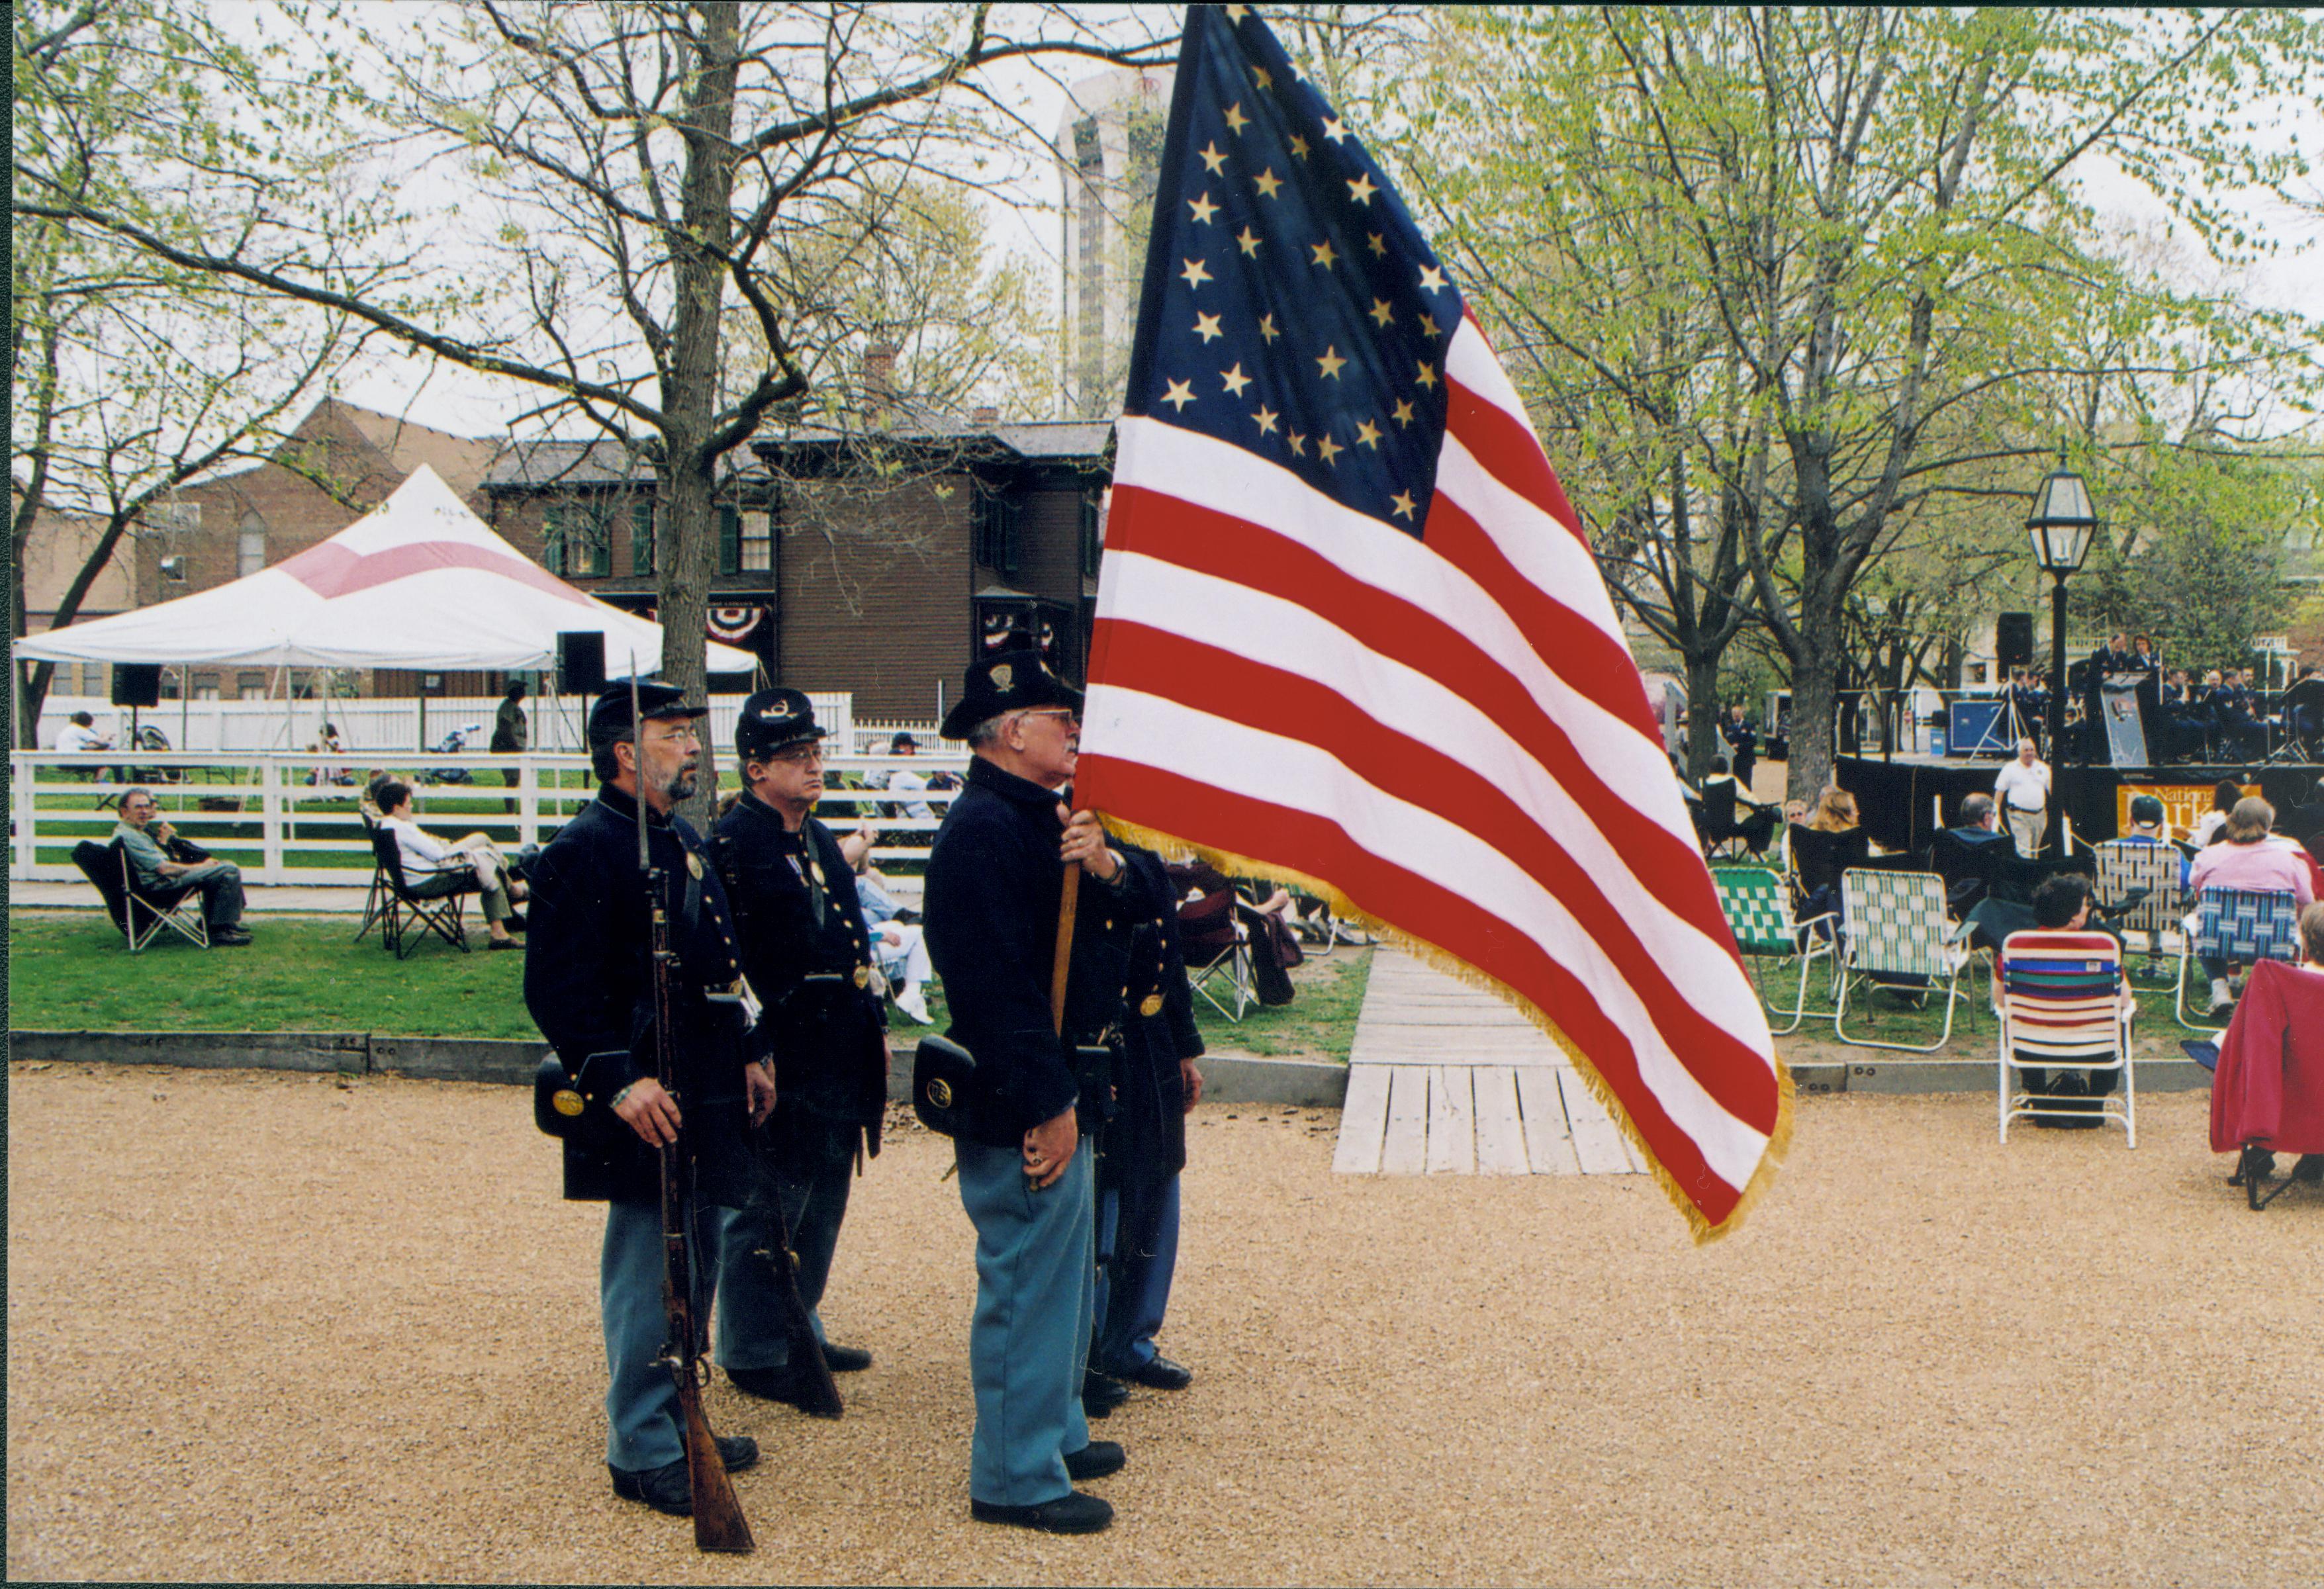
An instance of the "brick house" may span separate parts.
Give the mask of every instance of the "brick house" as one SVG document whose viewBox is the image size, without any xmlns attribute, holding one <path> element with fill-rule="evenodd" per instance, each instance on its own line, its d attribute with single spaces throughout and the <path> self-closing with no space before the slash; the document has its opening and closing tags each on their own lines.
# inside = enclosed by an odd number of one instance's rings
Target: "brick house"
<svg viewBox="0 0 2324 1589">
<path fill-rule="evenodd" d="M 328 538 L 387 497 L 424 463 L 475 509 L 478 486 L 501 442 L 455 436 L 329 397 L 312 408 L 268 460 L 182 488 L 173 503 L 150 513 L 135 539 L 130 580 L 138 606 L 164 602 L 230 583 Z M 265 669 L 197 668 L 189 682 L 195 698 L 263 696 L 271 684 Z M 366 684 L 381 695 L 414 693 L 417 675 L 381 671 Z M 454 693 L 490 688 L 490 675 L 455 675 L 446 682 Z M 173 670 L 164 670 L 164 693 L 173 696 L 181 685 Z M 306 688 L 305 670 L 297 670 L 293 688 Z"/>
<path fill-rule="evenodd" d="M 799 688 L 853 692 L 858 717 L 925 719 L 958 693 L 963 671 L 980 646 L 1004 643 L 1011 635 L 1041 637 L 1061 674 L 1084 676 L 1111 427 L 1084 421 L 1002 424 L 982 411 L 968 422 L 914 420 L 898 430 L 852 433 L 805 427 L 765 432 L 740 455 L 724 489 L 717 568 L 711 598 L 713 635 L 756 655 L 770 675 Z M 636 611 L 652 608 L 656 482 L 648 451 L 610 441 L 518 444 L 500 455 L 482 482 L 483 516 L 513 547 L 593 595 Z"/>
</svg>

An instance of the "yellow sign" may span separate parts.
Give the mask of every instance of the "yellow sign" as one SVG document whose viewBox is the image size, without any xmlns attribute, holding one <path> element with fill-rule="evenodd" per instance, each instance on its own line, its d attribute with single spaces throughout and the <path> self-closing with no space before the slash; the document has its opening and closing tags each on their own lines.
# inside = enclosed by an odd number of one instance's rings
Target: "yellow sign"
<svg viewBox="0 0 2324 1589">
<path fill-rule="evenodd" d="M 2131 831 L 2130 803 L 2136 797 L 2148 794 L 2161 801 L 2164 807 L 2167 835 L 2183 839 L 2200 818 L 2213 808 L 2215 785 L 2135 785 L 2126 783 L 2117 785 L 2117 832 L 2127 833 Z M 2246 795 L 2259 795 L 2259 785 L 2255 784 L 2239 785 Z"/>
</svg>

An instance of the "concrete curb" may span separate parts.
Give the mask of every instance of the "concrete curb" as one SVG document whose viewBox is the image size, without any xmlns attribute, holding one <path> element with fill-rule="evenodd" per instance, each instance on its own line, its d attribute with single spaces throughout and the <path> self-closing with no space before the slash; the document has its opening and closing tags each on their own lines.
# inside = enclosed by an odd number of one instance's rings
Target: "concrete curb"
<svg viewBox="0 0 2324 1589">
<path fill-rule="evenodd" d="M 529 1085 L 547 1045 L 543 1041 L 476 1040 L 346 1033 L 186 1033 L 24 1030 L 10 1032 L 10 1058 L 56 1062 L 162 1065 L 383 1075 L 493 1084 Z M 1347 1087 L 1344 1066 L 1216 1055 L 1200 1061 L 1205 1079 L 1205 1098 L 1214 1102 L 1340 1107 Z M 888 1095 L 897 1102 L 909 1099 L 913 1051 L 891 1044 Z"/>
<path fill-rule="evenodd" d="M 384 1075 L 493 1084 L 528 1085 L 547 1046 L 540 1041 L 477 1040 L 346 1033 L 181 1033 L 28 1030 L 10 1033 L 11 1058 L 21 1060 Z M 1994 1092 L 1996 1075 L 1993 1061 L 1868 1060 L 1840 1061 L 1818 1058 L 1790 1064 L 1801 1095 L 1854 1093 L 1908 1095 Z M 1348 1074 L 1344 1065 L 1216 1054 L 1201 1060 L 1207 1101 L 1337 1108 L 1344 1102 Z M 2211 1074 L 2188 1060 L 2155 1057 L 2138 1061 L 2135 1084 L 2143 1093 L 2209 1089 Z M 912 1050 L 891 1044 L 888 1095 L 897 1102 L 909 1099 Z"/>
</svg>

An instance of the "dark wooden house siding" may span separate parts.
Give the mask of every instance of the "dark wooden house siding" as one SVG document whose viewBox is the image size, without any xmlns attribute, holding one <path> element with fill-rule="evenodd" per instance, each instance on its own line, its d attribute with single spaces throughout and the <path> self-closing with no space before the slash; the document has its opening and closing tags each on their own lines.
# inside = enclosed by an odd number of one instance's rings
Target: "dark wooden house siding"
<svg viewBox="0 0 2324 1589">
<path fill-rule="evenodd" d="M 935 712 L 940 682 L 945 700 L 956 698 L 970 649 L 969 481 L 964 473 L 910 479 L 871 493 L 856 488 L 787 482 L 778 531 L 779 652 L 782 683 L 807 690 L 852 690 L 858 718 L 924 717 Z"/>
</svg>

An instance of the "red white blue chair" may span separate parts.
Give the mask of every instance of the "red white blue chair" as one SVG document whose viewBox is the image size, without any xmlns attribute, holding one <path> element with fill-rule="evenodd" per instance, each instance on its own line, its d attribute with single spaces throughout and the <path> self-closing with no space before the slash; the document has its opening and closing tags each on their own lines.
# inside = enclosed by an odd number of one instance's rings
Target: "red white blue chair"
<svg viewBox="0 0 2324 1589">
<path fill-rule="evenodd" d="M 2135 1096 L 2131 1038 L 2135 1006 L 2123 1002 L 2124 976 L 2119 945 L 2108 934 L 2080 932 L 2034 931 L 2013 933 L 2004 941 L 1994 969 L 1994 1002 L 1998 1022 L 1999 1140 L 2006 1144 L 2010 1122 L 2021 1116 L 2044 1116 L 2087 1121 L 2093 1114 L 2125 1129 L 2128 1146 L 2135 1147 Z M 2066 1101 L 2030 1091 L 2016 1072 L 2026 1068 L 2120 1072 L 2121 1088 L 2100 1098 L 2094 1112 L 2087 1100 Z"/>
</svg>

